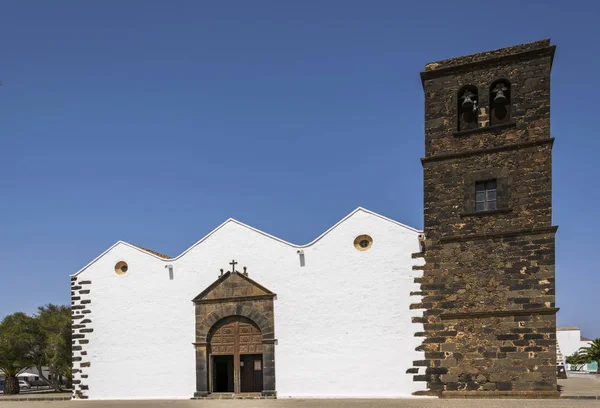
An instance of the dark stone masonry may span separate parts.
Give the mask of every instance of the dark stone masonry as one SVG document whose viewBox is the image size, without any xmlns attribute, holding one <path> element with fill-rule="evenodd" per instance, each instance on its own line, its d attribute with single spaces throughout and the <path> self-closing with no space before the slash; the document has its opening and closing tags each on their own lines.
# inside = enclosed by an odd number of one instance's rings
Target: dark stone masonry
<svg viewBox="0 0 600 408">
<path fill-rule="evenodd" d="M 422 368 L 413 380 L 427 382 L 428 394 L 444 397 L 499 397 L 558 398 L 556 376 L 555 237 L 557 227 L 552 225 L 551 158 L 553 140 L 550 136 L 550 74 L 555 48 L 548 39 L 536 42 L 428 64 L 421 75 L 425 96 L 425 157 L 421 159 L 424 171 L 424 250 L 418 255 L 426 258 L 422 277 L 416 279 L 421 285 L 422 300 L 412 308 L 424 310 L 423 317 L 414 320 L 424 324 L 423 343 L 418 349 L 424 351 L 425 360 L 414 362 L 414 366 Z"/>
<path fill-rule="evenodd" d="M 78 282 L 78 277 L 71 277 L 71 298 L 72 320 L 72 337 L 73 387 L 72 398 L 77 399 L 88 399 L 89 386 L 86 384 L 88 376 L 85 369 L 91 367 L 91 363 L 87 356 L 86 346 L 89 342 L 88 335 L 94 331 L 91 325 L 92 321 L 89 317 L 91 312 L 91 301 L 89 297 L 91 289 L 91 281 L 84 281 Z M 89 299 L 82 299 L 82 295 L 83 295 Z"/>
</svg>

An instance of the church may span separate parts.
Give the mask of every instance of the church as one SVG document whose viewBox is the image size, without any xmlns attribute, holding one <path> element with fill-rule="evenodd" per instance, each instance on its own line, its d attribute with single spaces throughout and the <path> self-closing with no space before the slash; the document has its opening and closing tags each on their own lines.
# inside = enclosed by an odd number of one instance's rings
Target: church
<svg viewBox="0 0 600 408">
<path fill-rule="evenodd" d="M 71 277 L 73 376 L 73 399 L 307 398 L 496 397 L 556 398 L 556 312 L 554 288 L 554 259 L 556 226 L 552 225 L 551 184 L 550 73 L 555 47 L 545 40 L 427 64 L 421 75 L 425 96 L 424 216 L 423 232 L 360 207 L 308 244 L 295 245 L 231 218 L 174 258 L 120 240 Z"/>
</svg>

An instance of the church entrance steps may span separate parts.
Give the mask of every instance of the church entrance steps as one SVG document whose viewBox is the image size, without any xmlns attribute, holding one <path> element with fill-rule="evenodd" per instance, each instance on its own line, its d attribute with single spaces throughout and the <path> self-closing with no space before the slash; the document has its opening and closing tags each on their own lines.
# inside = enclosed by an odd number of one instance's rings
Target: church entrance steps
<svg viewBox="0 0 600 408">
<path fill-rule="evenodd" d="M 274 399 L 277 397 L 273 396 L 266 396 L 259 393 L 212 393 L 205 397 L 195 397 L 191 399 L 203 399 L 205 400 L 218 399 Z"/>
</svg>

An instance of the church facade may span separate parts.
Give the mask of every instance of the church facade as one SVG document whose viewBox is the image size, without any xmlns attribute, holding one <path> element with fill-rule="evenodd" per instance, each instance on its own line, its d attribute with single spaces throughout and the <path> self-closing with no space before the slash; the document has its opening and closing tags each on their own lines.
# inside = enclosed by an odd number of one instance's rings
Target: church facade
<svg viewBox="0 0 600 408">
<path fill-rule="evenodd" d="M 422 340 L 413 334 L 422 330 L 422 324 L 411 321 L 423 312 L 410 308 L 419 285 L 414 281 L 422 272 L 412 268 L 424 262 L 410 255 L 419 252 L 419 231 L 366 210 L 359 208 L 308 245 L 296 246 L 236 221 L 228 220 L 176 258 L 171 258 L 120 241 L 72 277 L 74 362 L 74 392 L 76 398 L 102 399 L 197 398 L 222 394 L 275 397 L 401 397 L 426 388 L 424 383 L 414 381 L 406 371 L 417 360 L 424 358 L 424 353 L 416 350 Z"/>
<path fill-rule="evenodd" d="M 175 258 L 120 241 L 71 277 L 73 332 L 73 397 L 83 399 L 175 399 L 227 397 L 312 397 L 335 398 L 434 396 L 449 397 L 556 397 L 556 333 L 554 285 L 554 237 L 556 230 L 551 218 L 551 139 L 549 121 L 550 71 L 555 48 L 547 40 L 428 64 L 421 74 L 425 95 L 424 232 L 359 207 L 308 245 L 295 245 L 230 219 Z"/>
</svg>

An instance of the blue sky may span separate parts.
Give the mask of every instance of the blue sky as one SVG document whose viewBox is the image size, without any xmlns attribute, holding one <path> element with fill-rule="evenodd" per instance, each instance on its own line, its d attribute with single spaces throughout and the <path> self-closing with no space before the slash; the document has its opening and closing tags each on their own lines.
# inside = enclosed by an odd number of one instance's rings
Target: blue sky
<svg viewBox="0 0 600 408">
<path fill-rule="evenodd" d="M 422 229 L 423 95 L 419 75 L 426 62 L 547 38 L 558 46 L 552 77 L 552 134 L 554 138 L 554 224 L 561 226 L 557 235 L 557 300 L 559 325 L 579 325 L 587 337 L 600 336 L 600 315 L 595 312 L 600 284 L 596 238 L 600 225 L 596 209 L 600 196 L 593 183 L 598 179 L 598 103 L 600 52 L 597 22 L 599 2 L 571 1 L 566 8 L 555 1 L 452 2 L 350 1 L 108 1 L 11 1 L 2 3 L 3 22 L 0 26 L 0 150 L 0 256 L 3 261 L 0 279 L 0 316 L 20 310 L 30 312 L 43 303 L 69 303 L 69 276 L 120 239 L 175 256 L 230 216 L 291 242 L 306 244 L 359 205 Z"/>
</svg>

